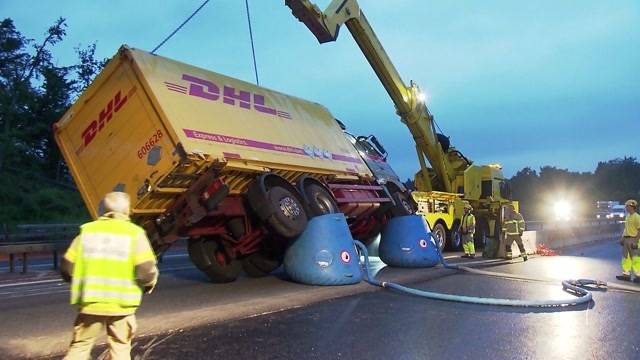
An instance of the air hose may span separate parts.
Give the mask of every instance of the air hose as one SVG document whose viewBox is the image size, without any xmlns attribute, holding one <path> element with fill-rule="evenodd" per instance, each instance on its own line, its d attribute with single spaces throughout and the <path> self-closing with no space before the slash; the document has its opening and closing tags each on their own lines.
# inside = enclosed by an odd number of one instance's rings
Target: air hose
<svg viewBox="0 0 640 360">
<path fill-rule="evenodd" d="M 523 300 L 491 298 L 475 297 L 432 292 L 406 287 L 395 283 L 376 280 L 371 273 L 368 253 L 365 245 L 355 239 L 354 242 L 364 258 L 366 281 L 373 285 L 392 289 L 410 294 L 432 299 L 477 304 L 506 306 L 527 307 L 543 307 L 572 306 L 587 303 L 592 300 L 592 294 L 579 286 L 594 285 L 601 286 L 603 282 L 597 282 L 590 280 L 569 281 L 569 280 L 562 281 L 563 290 L 564 290 L 576 296 L 575 298 L 563 300 Z M 474 269 L 452 265 L 446 263 L 438 249 L 438 255 L 443 266 L 448 269 L 468 271 L 477 273 L 479 272 Z M 518 278 L 515 276 L 504 276 L 511 278 Z M 500 273 L 492 273 L 493 277 Z"/>
</svg>

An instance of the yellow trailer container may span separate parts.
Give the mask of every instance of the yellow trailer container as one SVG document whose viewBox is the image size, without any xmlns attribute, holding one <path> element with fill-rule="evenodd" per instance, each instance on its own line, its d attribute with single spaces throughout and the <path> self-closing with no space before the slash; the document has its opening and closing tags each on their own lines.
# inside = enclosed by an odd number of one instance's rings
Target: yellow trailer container
<svg viewBox="0 0 640 360">
<path fill-rule="evenodd" d="M 157 252 L 161 252 L 178 238 L 190 238 L 189 251 L 194 263 L 214 281 L 234 280 L 242 263 L 250 274 L 261 274 L 276 265 L 286 239 L 297 236 L 304 228 L 308 217 L 327 212 L 344 212 L 356 236 L 369 232 L 387 209 L 383 204 L 397 205 L 391 198 L 408 198 L 402 190 L 382 186 L 375 181 L 375 177 L 328 110 L 320 105 L 143 51 L 123 46 L 90 86 L 54 126 L 55 138 L 92 216 L 97 217 L 101 212 L 101 200 L 105 193 L 116 190 L 127 192 L 133 200 L 132 219 L 146 228 Z"/>
</svg>

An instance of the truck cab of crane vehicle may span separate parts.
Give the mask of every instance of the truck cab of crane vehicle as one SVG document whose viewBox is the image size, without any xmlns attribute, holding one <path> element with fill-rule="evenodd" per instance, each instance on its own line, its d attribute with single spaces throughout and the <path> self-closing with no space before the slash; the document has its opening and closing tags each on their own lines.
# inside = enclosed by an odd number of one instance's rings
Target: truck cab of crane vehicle
<svg viewBox="0 0 640 360">
<path fill-rule="evenodd" d="M 405 192 L 406 188 L 397 174 L 387 161 L 388 154 L 382 145 L 374 135 L 364 136 L 355 136 L 347 131 L 345 125 L 340 121 L 336 119 L 346 137 L 356 149 L 358 153 L 372 173 L 379 184 L 383 185 L 389 183 L 395 184 L 401 192 Z"/>
<path fill-rule="evenodd" d="M 507 200 L 511 199 L 511 189 L 503 174 L 501 165 L 495 164 L 491 164 L 482 166 L 470 165 L 464 172 L 464 176 L 456 178 L 455 185 L 459 193 L 464 193 L 467 199 L 481 200 L 488 199 L 498 200 L 502 199 Z"/>
</svg>

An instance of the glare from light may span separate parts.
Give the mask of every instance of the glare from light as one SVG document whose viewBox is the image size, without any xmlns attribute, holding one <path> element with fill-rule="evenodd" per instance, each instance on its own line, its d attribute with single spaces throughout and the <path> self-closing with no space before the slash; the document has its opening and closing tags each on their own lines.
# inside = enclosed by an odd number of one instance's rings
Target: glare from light
<svg viewBox="0 0 640 360">
<path fill-rule="evenodd" d="M 564 200 L 558 200 L 554 205 L 554 210 L 555 218 L 559 220 L 566 220 L 571 218 L 572 212 L 572 208 L 570 204 L 566 201 Z"/>
<path fill-rule="evenodd" d="M 424 103 L 426 99 L 426 97 L 425 93 L 421 92 L 420 91 L 417 95 L 417 98 L 419 102 Z"/>
</svg>

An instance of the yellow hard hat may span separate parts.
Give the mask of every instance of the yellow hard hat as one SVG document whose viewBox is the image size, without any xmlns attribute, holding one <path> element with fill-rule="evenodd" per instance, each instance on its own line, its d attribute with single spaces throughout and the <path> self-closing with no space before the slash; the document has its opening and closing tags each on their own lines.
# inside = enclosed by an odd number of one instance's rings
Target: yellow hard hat
<svg viewBox="0 0 640 360">
<path fill-rule="evenodd" d="M 468 201 L 464 201 L 464 209 L 473 209 L 471 205 Z"/>
<path fill-rule="evenodd" d="M 636 200 L 630 199 L 631 200 L 627 200 L 625 203 L 626 206 L 633 206 L 631 207 L 637 208 L 637 202 Z"/>
</svg>

